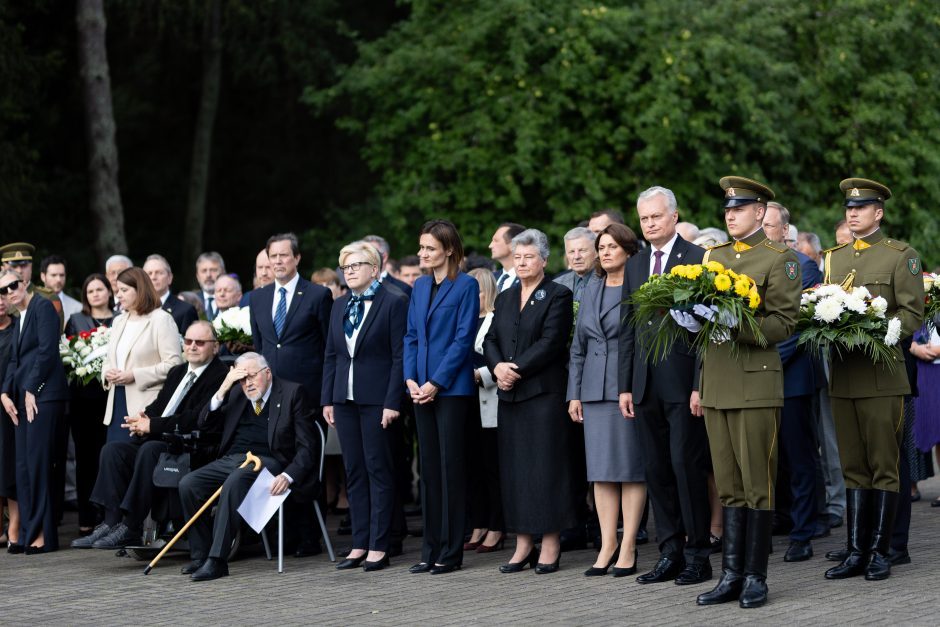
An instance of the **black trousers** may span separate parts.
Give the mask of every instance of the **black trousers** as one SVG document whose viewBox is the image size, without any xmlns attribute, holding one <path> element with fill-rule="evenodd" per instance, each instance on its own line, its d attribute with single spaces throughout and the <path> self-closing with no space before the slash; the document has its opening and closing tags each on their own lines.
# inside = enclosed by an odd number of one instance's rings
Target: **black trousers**
<svg viewBox="0 0 940 627">
<path fill-rule="evenodd" d="M 638 432 L 646 456 L 647 470 L 646 475 L 648 495 L 655 516 L 656 530 L 661 555 L 676 559 L 683 555 L 686 563 L 703 563 L 708 561 L 710 553 L 710 522 L 711 516 L 707 485 L 708 465 L 708 441 L 704 418 L 692 416 L 688 402 L 668 403 L 660 400 L 654 386 L 643 403 L 635 405 Z"/>
<path fill-rule="evenodd" d="M 781 416 L 779 458 L 780 476 L 788 478 L 790 498 L 789 503 L 789 512 L 793 525 L 789 538 L 794 541 L 810 541 L 813 535 L 818 514 L 816 494 L 816 467 L 819 454 L 815 434 L 815 417 L 813 413 L 812 396 L 806 395 L 785 398 Z M 778 481 L 777 489 L 780 491 L 788 489 L 786 483 Z"/>
<path fill-rule="evenodd" d="M 156 467 L 161 453 L 169 450 L 168 445 L 160 440 L 145 441 L 135 437 L 124 441 L 107 443 L 102 449 L 100 457 L 100 471 L 90 500 L 103 507 L 106 513 L 105 522 L 112 526 L 122 519 L 132 530 L 140 527 L 153 506 L 156 493 L 165 491 L 153 485 L 153 472 Z"/>
<path fill-rule="evenodd" d="M 57 522 L 55 508 L 55 476 L 54 463 L 56 430 L 60 421 L 64 419 L 66 401 L 37 402 L 38 412 L 33 421 L 28 422 L 25 406 L 22 400 L 17 404 L 19 424 L 15 427 L 16 447 L 16 470 L 17 498 L 21 520 L 20 543 L 28 546 L 43 533 L 45 550 L 58 550 Z"/>
<path fill-rule="evenodd" d="M 224 456 L 186 475 L 180 480 L 179 491 L 184 514 L 188 521 L 219 487 L 223 487 L 214 521 L 204 512 L 188 530 L 191 558 L 197 560 L 209 558 L 227 559 L 231 544 L 241 519 L 237 510 L 258 474 L 250 468 L 238 468 L 245 460 L 244 453 Z M 276 476 L 282 471 L 280 463 L 272 457 L 261 457 L 263 467 Z"/>
<path fill-rule="evenodd" d="M 433 402 L 415 407 L 421 469 L 422 508 L 424 528 L 422 562 L 449 565 L 462 565 L 466 499 L 466 486 L 465 453 L 463 439 L 471 402 L 477 400 L 468 396 L 437 396 Z"/>
<path fill-rule="evenodd" d="M 346 471 L 346 486 L 349 505 L 354 549 L 366 549 L 384 552 L 388 550 L 390 530 L 395 500 L 395 467 L 392 451 L 392 434 L 381 426 L 383 407 L 376 405 L 362 405 L 349 401 L 333 405 L 335 425 L 341 443 L 343 460 Z"/>
<path fill-rule="evenodd" d="M 476 413 L 471 410 L 471 416 L 467 423 L 467 432 L 465 443 L 468 476 L 474 479 L 467 484 L 470 529 L 486 529 L 490 531 L 504 531 L 505 527 L 503 519 L 502 500 L 500 484 L 497 428 L 482 428 L 478 409 Z"/>
</svg>

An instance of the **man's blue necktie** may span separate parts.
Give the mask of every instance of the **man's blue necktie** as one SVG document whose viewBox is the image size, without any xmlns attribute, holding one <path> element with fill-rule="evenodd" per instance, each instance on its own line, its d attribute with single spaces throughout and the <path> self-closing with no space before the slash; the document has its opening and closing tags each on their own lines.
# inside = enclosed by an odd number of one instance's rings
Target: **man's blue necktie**
<svg viewBox="0 0 940 627">
<path fill-rule="evenodd" d="M 280 296 L 277 306 L 273 322 L 277 336 L 280 337 L 282 333 L 286 319 L 287 312 L 286 295 L 287 291 L 285 287 L 280 287 L 278 291 Z"/>
</svg>

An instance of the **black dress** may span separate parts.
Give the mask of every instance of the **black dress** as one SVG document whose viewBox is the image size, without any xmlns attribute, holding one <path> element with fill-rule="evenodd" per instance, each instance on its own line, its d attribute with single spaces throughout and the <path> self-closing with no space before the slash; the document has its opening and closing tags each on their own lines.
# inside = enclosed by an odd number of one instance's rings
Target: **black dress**
<svg viewBox="0 0 940 627">
<path fill-rule="evenodd" d="M 520 312 L 521 285 L 515 285 L 497 296 L 493 321 L 484 341 L 484 356 L 491 371 L 501 362 L 515 363 L 521 378 L 510 391 L 499 390 L 498 427 L 498 447 L 504 519 L 507 531 L 526 534 L 553 533 L 574 526 L 576 522 L 571 452 L 569 444 L 570 420 L 567 414 L 566 391 L 568 352 L 567 342 L 572 328 L 572 292 L 563 286 L 545 278 L 533 292 Z"/>
<path fill-rule="evenodd" d="M 0 497 L 16 500 L 15 461 L 15 433 L 13 423 L 4 410 L 0 407 Z M 16 318 L 11 318 L 11 323 L 4 329 L 0 330 L 0 383 L 4 378 L 10 358 L 10 352 L 16 324 Z"/>
</svg>

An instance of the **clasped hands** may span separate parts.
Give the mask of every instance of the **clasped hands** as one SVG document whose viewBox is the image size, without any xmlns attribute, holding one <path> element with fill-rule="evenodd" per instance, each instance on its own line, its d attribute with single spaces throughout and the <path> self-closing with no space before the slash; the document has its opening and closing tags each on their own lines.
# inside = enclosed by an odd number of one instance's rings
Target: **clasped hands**
<svg viewBox="0 0 940 627">
<path fill-rule="evenodd" d="M 144 436 L 150 433 L 150 426 L 151 418 L 142 410 L 135 416 L 126 416 L 124 419 L 124 423 L 120 425 L 123 428 L 129 430 L 129 435 L 133 435 Z"/>
<path fill-rule="evenodd" d="M 421 405 L 433 402 L 439 390 L 430 380 L 420 386 L 414 380 L 408 379 L 406 383 L 409 393 L 414 403 Z"/>
<path fill-rule="evenodd" d="M 105 372 L 104 377 L 107 382 L 113 385 L 129 385 L 135 382 L 134 371 L 130 370 L 123 371 L 113 367 Z"/>
<path fill-rule="evenodd" d="M 717 320 L 717 324 L 724 328 L 716 329 L 712 334 L 711 340 L 718 342 L 730 341 L 731 337 L 730 330 L 738 326 L 738 320 L 731 311 L 721 310 L 715 305 L 694 304 L 691 312 L 674 309 L 668 310 L 675 323 L 693 333 L 697 333 L 702 330 L 703 326 L 698 317 L 710 322 Z"/>
<path fill-rule="evenodd" d="M 511 390 L 515 383 L 521 379 L 521 375 L 517 372 L 518 366 L 512 362 L 500 362 L 494 367 L 493 374 L 496 379 L 498 389 L 505 391 Z"/>
</svg>

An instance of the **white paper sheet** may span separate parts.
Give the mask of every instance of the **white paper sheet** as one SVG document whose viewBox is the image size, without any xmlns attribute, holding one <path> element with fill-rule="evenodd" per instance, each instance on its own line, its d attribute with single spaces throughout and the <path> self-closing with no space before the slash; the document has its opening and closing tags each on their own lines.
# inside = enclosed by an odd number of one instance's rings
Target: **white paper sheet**
<svg viewBox="0 0 940 627">
<path fill-rule="evenodd" d="M 238 512 L 258 534 L 277 511 L 280 505 L 290 493 L 290 489 L 278 496 L 272 496 L 270 492 L 275 478 L 266 468 L 262 468 L 257 478 L 249 490 L 245 498 L 238 508 Z"/>
</svg>

